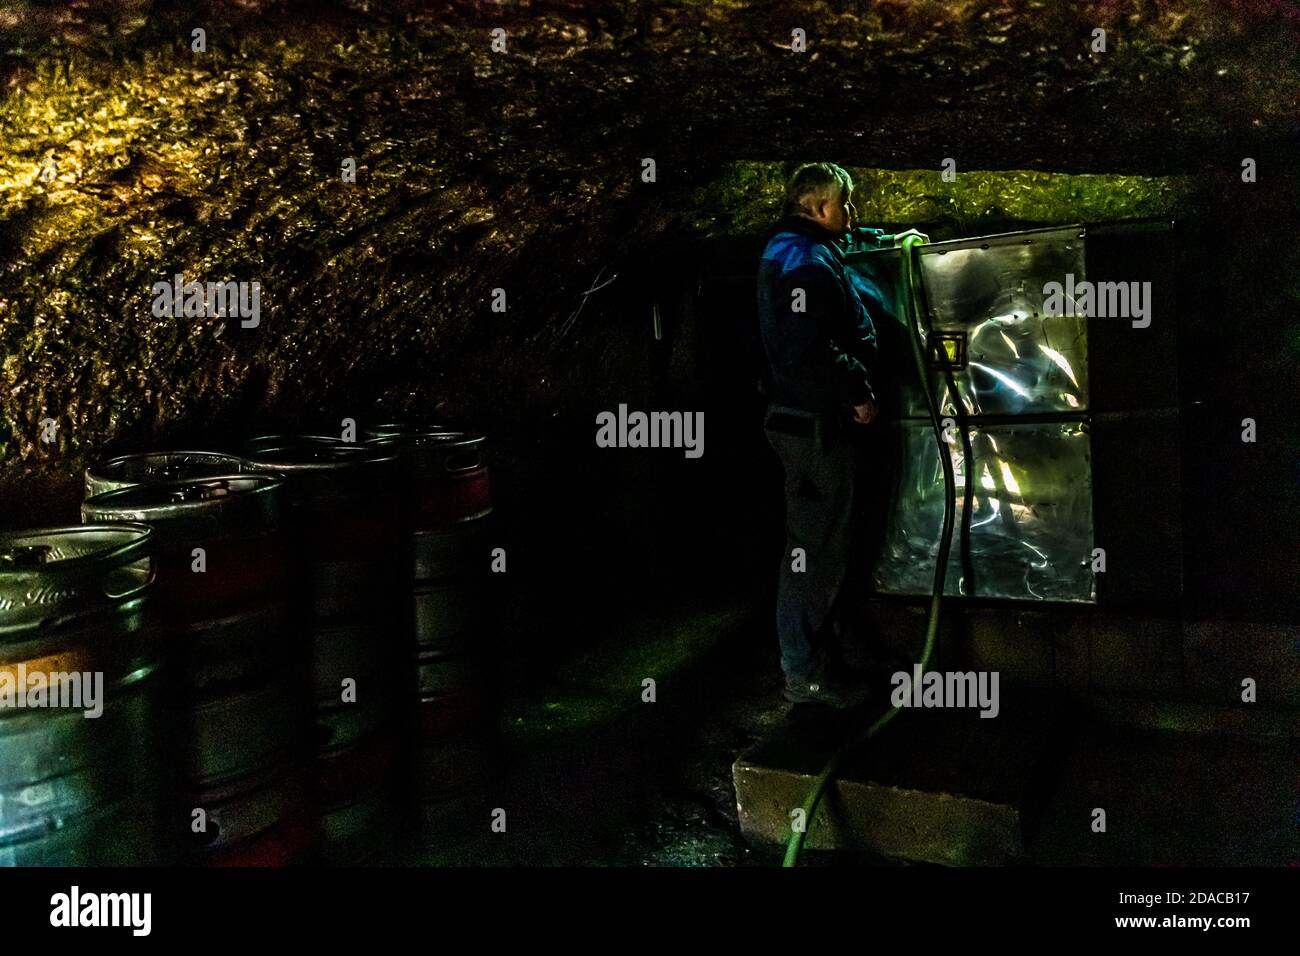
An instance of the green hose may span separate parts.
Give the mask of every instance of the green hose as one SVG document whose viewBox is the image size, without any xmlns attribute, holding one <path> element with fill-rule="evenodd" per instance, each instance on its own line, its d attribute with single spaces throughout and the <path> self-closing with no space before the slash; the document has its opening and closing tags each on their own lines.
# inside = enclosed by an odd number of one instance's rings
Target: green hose
<svg viewBox="0 0 1300 956">
<path fill-rule="evenodd" d="M 927 385 L 929 379 L 922 336 L 924 297 L 917 247 L 925 241 L 917 236 L 908 236 L 902 242 L 901 275 L 904 308 L 909 326 L 913 355 L 919 380 L 925 393 L 945 480 L 945 502 L 943 523 L 936 560 L 931 599 L 928 611 L 925 641 L 919 665 L 923 674 L 930 661 L 937 639 L 956 503 L 954 469 L 943 436 L 939 407 L 931 390 Z M 860 734 L 839 748 L 825 764 L 802 807 L 804 827 L 792 831 L 783 862 L 784 867 L 796 867 L 809 828 L 825 791 L 836 775 L 843 758 L 856 747 L 873 737 L 899 713 L 898 706 L 892 706 Z"/>
</svg>

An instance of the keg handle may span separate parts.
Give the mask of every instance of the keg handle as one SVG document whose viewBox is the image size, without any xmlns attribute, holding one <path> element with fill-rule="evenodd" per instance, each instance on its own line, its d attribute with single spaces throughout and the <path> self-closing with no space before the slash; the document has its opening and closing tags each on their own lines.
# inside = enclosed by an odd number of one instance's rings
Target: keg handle
<svg viewBox="0 0 1300 956">
<path fill-rule="evenodd" d="M 141 592 L 156 580 L 157 562 L 153 554 L 131 564 L 117 567 L 107 570 L 100 582 L 100 587 L 105 597 L 115 601 L 127 599 Z M 139 581 L 130 571 L 146 561 L 148 565 L 148 570 L 143 581 Z M 119 580 L 126 586 L 119 590 L 115 589 L 114 580 Z"/>
<path fill-rule="evenodd" d="M 100 578 L 98 587 L 103 597 L 112 602 L 120 602 L 131 598 L 143 591 L 155 580 L 157 571 L 156 558 L 151 554 L 127 565 L 121 565 L 108 569 Z M 44 625 L 50 627 L 59 627 L 86 616 L 99 613 L 103 608 L 86 607 L 62 614 L 52 615 L 44 619 Z M 148 561 L 148 573 L 143 581 L 138 581 L 128 571 L 145 561 Z M 119 589 L 115 584 L 118 580 L 125 586 Z"/>
<path fill-rule="evenodd" d="M 156 579 L 157 565 L 155 556 L 150 554 L 127 565 L 121 565 L 107 569 L 99 579 L 98 590 L 103 597 L 114 603 L 129 599 L 143 591 Z M 60 627 L 89 615 L 97 614 L 102 608 L 90 606 L 64 613 L 49 615 L 43 619 L 42 624 L 47 627 Z M 143 581 L 129 573 L 131 569 L 146 561 L 148 562 L 148 572 Z"/>
<path fill-rule="evenodd" d="M 115 526 L 129 536 L 129 540 L 115 544 L 111 536 L 106 544 L 98 537 L 108 526 L 70 526 L 0 535 L 0 587 L 6 628 L 56 627 L 136 597 L 155 580 L 158 566 L 152 552 L 154 531 L 148 525 L 124 522 Z"/>
<path fill-rule="evenodd" d="M 482 465 L 482 455 L 478 450 L 473 451 L 454 452 L 444 460 L 444 467 L 448 472 L 453 474 L 475 470 Z M 458 460 L 470 462 L 462 466 L 455 464 Z"/>
</svg>

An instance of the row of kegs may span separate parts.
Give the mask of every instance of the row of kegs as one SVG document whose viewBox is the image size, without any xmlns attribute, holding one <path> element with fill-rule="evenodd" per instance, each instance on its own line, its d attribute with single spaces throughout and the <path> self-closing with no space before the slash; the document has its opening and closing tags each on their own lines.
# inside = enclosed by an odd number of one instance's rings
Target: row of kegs
<svg viewBox="0 0 1300 956">
<path fill-rule="evenodd" d="M 440 844 L 474 828 L 499 761 L 499 699 L 490 668 L 492 629 L 484 596 L 492 545 L 489 478 L 483 436 L 436 426 L 401 424 L 369 428 L 360 442 L 313 436 L 269 436 L 251 440 L 239 455 L 200 451 L 146 453 L 110 459 L 88 469 L 80 525 L 0 535 L 0 865 L 196 863 L 206 865 L 287 865 L 304 862 L 351 863 L 375 857 L 414 822 L 417 834 Z"/>
</svg>

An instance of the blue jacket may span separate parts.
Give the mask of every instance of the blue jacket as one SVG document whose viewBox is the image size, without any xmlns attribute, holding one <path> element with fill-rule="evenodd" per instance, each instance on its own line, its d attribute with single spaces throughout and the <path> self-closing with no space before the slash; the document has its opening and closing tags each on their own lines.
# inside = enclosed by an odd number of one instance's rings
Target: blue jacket
<svg viewBox="0 0 1300 956">
<path fill-rule="evenodd" d="M 888 316 L 884 294 L 868 279 L 845 271 L 843 254 L 833 235 L 814 223 L 796 217 L 784 221 L 767 243 L 760 262 L 757 285 L 760 330 L 768 367 L 763 386 L 771 402 L 819 413 L 834 412 L 875 399 L 871 381 L 877 348 L 876 319 Z"/>
</svg>

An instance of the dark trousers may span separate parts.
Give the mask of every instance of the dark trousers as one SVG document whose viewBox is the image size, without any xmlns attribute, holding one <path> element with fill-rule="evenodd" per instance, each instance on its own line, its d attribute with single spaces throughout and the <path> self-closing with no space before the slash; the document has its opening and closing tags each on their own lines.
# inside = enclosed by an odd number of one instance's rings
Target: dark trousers
<svg viewBox="0 0 1300 956">
<path fill-rule="evenodd" d="M 778 579 L 777 624 L 782 669 L 790 681 L 820 680 L 832 653 L 861 640 L 861 628 L 845 595 L 850 568 L 856 565 L 858 523 L 854 506 L 857 464 L 850 423 L 774 404 L 770 406 L 764 423 L 768 441 L 783 462 L 787 541 Z M 802 548 L 802 571 L 797 551 Z"/>
</svg>

